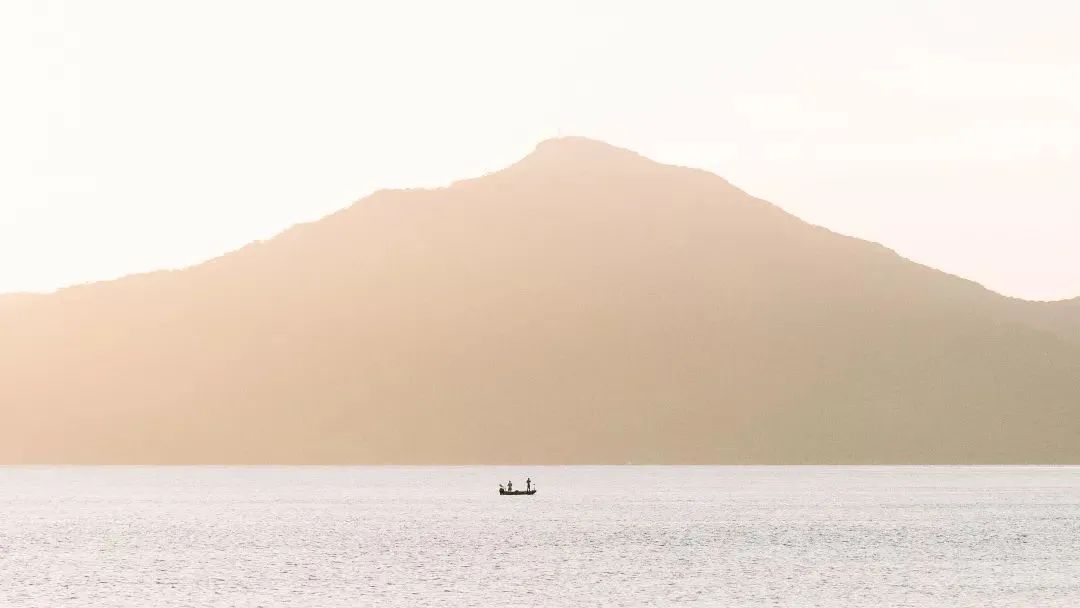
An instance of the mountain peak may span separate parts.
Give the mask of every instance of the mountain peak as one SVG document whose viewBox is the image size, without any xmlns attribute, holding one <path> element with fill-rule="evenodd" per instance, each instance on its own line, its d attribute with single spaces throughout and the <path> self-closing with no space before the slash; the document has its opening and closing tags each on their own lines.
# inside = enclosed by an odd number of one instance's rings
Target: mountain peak
<svg viewBox="0 0 1080 608">
<path fill-rule="evenodd" d="M 638 155 L 633 152 L 613 145 L 603 141 L 583 136 L 560 136 L 540 141 L 536 147 L 537 151 L 555 150 L 564 152 L 571 151 L 591 151 L 595 153 L 620 153 Z"/>
<path fill-rule="evenodd" d="M 530 166 L 553 167 L 580 166 L 595 166 L 599 165 L 613 167 L 633 163 L 636 167 L 642 163 L 655 164 L 636 152 L 601 141 L 581 136 L 564 136 L 541 141 L 535 148 L 522 162 Z"/>
</svg>

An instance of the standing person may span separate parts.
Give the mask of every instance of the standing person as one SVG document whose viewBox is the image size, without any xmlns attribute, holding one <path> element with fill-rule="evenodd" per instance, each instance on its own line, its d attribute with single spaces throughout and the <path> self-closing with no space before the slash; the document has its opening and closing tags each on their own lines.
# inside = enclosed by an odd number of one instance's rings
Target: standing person
<svg viewBox="0 0 1080 608">
<path fill-rule="evenodd" d="M 531 478 L 527 478 L 526 483 L 527 485 L 526 489 L 527 491 L 531 490 Z"/>
<path fill-rule="evenodd" d="M 513 491 L 512 488 L 512 481 L 508 481 L 507 486 L 507 490 L 508 492 Z"/>
</svg>

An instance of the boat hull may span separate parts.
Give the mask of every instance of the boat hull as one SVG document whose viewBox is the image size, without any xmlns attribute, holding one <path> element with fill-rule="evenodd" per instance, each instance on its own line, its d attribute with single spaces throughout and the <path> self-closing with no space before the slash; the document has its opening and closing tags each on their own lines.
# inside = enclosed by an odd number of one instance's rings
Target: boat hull
<svg viewBox="0 0 1080 608">
<path fill-rule="evenodd" d="M 500 495 L 511 495 L 515 496 L 520 495 L 528 495 L 530 496 L 536 493 L 535 489 L 523 491 L 520 490 L 516 491 L 508 491 L 504 489 L 499 490 Z"/>
</svg>

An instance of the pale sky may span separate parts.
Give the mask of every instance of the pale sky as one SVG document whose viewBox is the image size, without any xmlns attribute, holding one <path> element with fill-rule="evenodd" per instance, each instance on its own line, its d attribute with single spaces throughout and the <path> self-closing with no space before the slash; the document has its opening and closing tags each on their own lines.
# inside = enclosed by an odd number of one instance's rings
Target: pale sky
<svg viewBox="0 0 1080 608">
<path fill-rule="evenodd" d="M 338 209 L 380 187 L 437 186 L 499 168 L 528 153 L 539 140 L 562 134 L 596 137 L 666 162 L 705 168 L 813 223 L 883 244 L 912 259 L 977 281 L 1001 293 L 1035 299 L 1080 297 L 1080 10 L 1075 2 L 911 1 L 491 2 L 187 0 L 183 2 L 3 0 L 0 4 L 0 292 L 41 290 L 160 268 L 190 265 Z"/>
</svg>

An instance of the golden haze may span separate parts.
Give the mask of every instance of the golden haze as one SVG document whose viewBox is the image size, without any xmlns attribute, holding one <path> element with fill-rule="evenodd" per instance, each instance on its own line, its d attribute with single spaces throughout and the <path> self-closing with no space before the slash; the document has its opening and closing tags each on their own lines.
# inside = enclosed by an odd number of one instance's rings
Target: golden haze
<svg viewBox="0 0 1080 608">
<path fill-rule="evenodd" d="M 0 462 L 23 463 L 1047 463 L 1080 462 L 1080 301 L 1036 303 L 1006 298 L 970 282 L 911 262 L 880 246 L 812 226 L 704 171 L 657 164 L 628 151 L 579 137 L 545 141 L 530 156 L 503 171 L 441 189 L 381 191 L 331 216 L 184 271 L 152 273 L 66 289 L 50 295 L 0 296 Z"/>
</svg>

